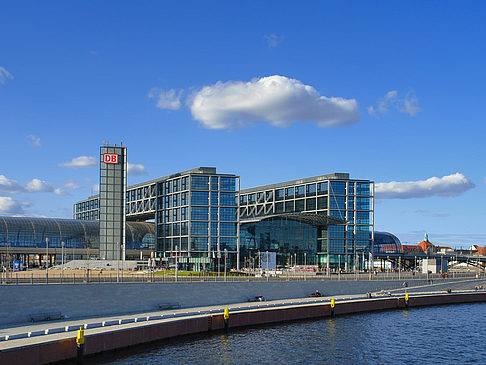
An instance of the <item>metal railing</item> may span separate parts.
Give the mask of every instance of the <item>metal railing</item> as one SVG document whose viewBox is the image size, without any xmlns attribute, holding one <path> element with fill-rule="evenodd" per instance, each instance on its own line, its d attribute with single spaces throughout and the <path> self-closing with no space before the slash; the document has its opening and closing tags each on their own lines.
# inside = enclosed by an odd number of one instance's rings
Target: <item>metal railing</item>
<svg viewBox="0 0 486 365">
<path fill-rule="evenodd" d="M 68 284 L 141 283 L 167 283 L 210 282 L 260 282 L 269 281 L 273 282 L 294 281 L 393 281 L 399 280 L 403 281 L 426 280 L 433 282 L 457 279 L 464 279 L 485 278 L 484 272 L 463 272 L 451 273 L 443 277 L 439 274 L 429 274 L 406 272 L 381 272 L 376 274 L 364 273 L 346 273 L 325 275 L 307 274 L 289 271 L 276 275 L 263 275 L 259 276 L 239 274 L 233 274 L 225 276 L 210 275 L 204 274 L 184 276 L 159 272 L 122 272 L 94 273 L 87 271 L 83 273 L 63 273 L 51 272 L 47 275 L 39 275 L 39 272 L 3 272 L 0 276 L 0 285 Z"/>
</svg>

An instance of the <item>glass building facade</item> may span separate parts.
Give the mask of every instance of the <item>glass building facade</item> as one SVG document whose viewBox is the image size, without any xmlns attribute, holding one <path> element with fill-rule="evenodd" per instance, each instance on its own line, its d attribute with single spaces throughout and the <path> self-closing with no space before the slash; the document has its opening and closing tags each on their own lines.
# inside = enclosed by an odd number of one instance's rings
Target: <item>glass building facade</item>
<svg viewBox="0 0 486 365">
<path fill-rule="evenodd" d="M 362 268 L 364 254 L 368 255 L 372 247 L 374 227 L 373 220 L 373 195 L 374 183 L 368 180 L 350 180 L 348 174 L 337 173 L 241 190 L 239 196 L 239 212 L 241 223 L 241 250 L 247 252 L 248 256 L 247 260 L 252 260 L 252 252 L 269 250 L 277 252 L 277 265 L 314 264 L 322 268 L 351 270 L 357 267 Z M 285 217 L 293 213 L 312 213 L 316 215 L 332 217 L 341 220 L 342 224 L 330 224 L 310 223 L 305 220 L 297 222 L 294 214 L 291 221 Z"/>
<path fill-rule="evenodd" d="M 230 259 L 236 264 L 238 247 L 236 193 L 238 186 L 238 177 L 234 175 L 217 174 L 215 168 L 198 168 L 171 177 L 157 183 L 157 209 L 156 213 L 157 231 L 157 245 L 159 254 L 164 261 L 175 255 L 181 257 L 179 261 L 189 267 L 199 269 L 209 267 L 214 267 L 214 263 L 226 252 Z"/>
<path fill-rule="evenodd" d="M 201 167 L 127 187 L 125 197 L 125 215 L 127 220 L 154 220 L 157 239 L 156 249 L 157 255 L 164 262 L 168 262 L 170 257 L 179 256 L 178 261 L 189 268 L 199 268 L 214 267 L 216 260 L 226 252 L 231 263 L 237 266 L 238 236 L 237 201 L 236 196 L 239 186 L 239 177 L 232 174 L 218 174 L 214 167 Z M 74 215 L 75 219 L 83 220 L 98 216 L 98 207 L 100 196 L 96 195 L 74 205 Z"/>
</svg>

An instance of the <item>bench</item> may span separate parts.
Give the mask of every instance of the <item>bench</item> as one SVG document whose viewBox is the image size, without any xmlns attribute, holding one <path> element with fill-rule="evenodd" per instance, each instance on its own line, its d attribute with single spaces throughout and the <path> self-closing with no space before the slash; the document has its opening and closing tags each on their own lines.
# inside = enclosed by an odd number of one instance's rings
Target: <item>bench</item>
<svg viewBox="0 0 486 365">
<path fill-rule="evenodd" d="M 40 313 L 33 313 L 28 315 L 29 318 L 31 322 L 49 321 L 53 320 L 57 320 L 64 319 L 64 316 L 60 313 L 62 312 L 44 312 Z"/>
</svg>

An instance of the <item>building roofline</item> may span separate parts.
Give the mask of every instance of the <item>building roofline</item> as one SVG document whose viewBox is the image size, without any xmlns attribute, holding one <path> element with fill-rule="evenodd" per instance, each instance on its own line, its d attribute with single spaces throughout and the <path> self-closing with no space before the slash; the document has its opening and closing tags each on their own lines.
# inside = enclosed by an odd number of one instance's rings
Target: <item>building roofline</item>
<svg viewBox="0 0 486 365">
<path fill-rule="evenodd" d="M 308 183 L 324 181 L 331 180 L 348 180 L 362 182 L 373 182 L 369 180 L 359 179 L 349 179 L 349 173 L 331 173 L 329 174 L 319 175 L 317 176 L 300 179 L 293 180 L 277 183 L 247 188 L 240 190 L 240 194 L 244 194 L 254 192 L 258 192 L 264 190 L 269 190 L 279 188 L 287 187 L 291 185 L 299 185 Z"/>
</svg>

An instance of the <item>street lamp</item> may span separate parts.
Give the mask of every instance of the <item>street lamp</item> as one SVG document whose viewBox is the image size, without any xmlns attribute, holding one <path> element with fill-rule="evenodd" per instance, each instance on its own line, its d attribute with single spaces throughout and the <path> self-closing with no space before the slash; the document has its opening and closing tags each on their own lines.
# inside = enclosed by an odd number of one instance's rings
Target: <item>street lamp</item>
<svg viewBox="0 0 486 365">
<path fill-rule="evenodd" d="M 227 250 L 225 247 L 224 254 L 225 254 L 224 261 L 224 281 L 226 281 L 226 277 L 227 263 Z"/>
<path fill-rule="evenodd" d="M 64 257 L 64 247 L 65 243 L 62 241 L 61 240 L 62 255 L 61 259 L 62 263 L 61 268 L 61 277 L 63 280 L 63 273 Z"/>
<path fill-rule="evenodd" d="M 48 268 L 49 264 L 48 247 L 48 239 L 46 236 L 46 284 L 48 280 Z"/>
</svg>

